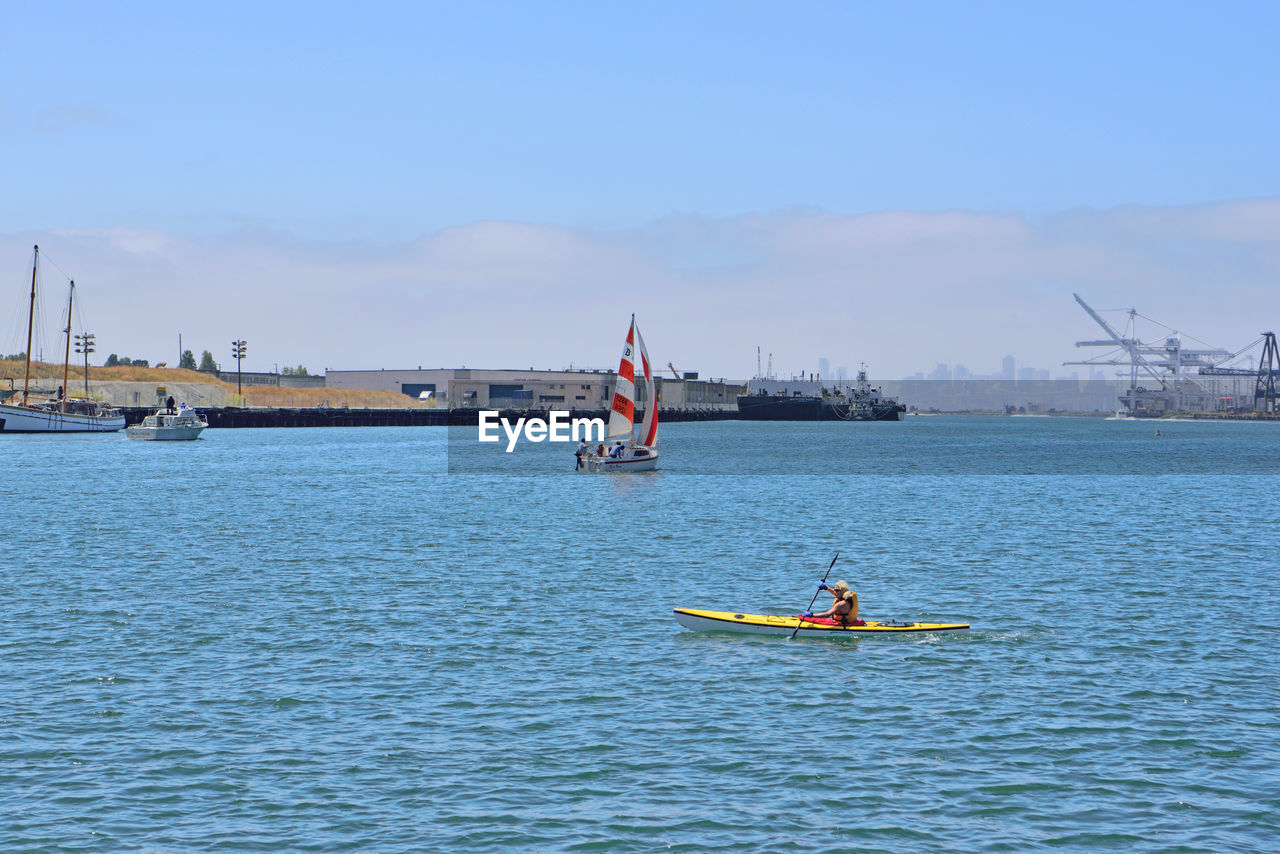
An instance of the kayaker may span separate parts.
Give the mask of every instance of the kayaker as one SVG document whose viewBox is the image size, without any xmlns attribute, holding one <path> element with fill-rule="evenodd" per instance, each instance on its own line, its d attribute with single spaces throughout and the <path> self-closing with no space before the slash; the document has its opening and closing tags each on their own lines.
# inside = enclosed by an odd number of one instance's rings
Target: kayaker
<svg viewBox="0 0 1280 854">
<path fill-rule="evenodd" d="M 857 595 L 855 591 L 850 590 L 846 592 L 843 601 L 849 606 L 848 610 L 841 619 L 842 626 L 864 626 L 865 622 L 858 617 L 858 612 L 859 608 Z"/>
<path fill-rule="evenodd" d="M 833 607 L 839 604 L 845 598 L 845 594 L 850 590 L 848 583 L 843 579 L 838 581 L 833 585 L 829 586 L 822 584 L 818 585 L 820 590 L 825 589 L 833 595 Z"/>
<path fill-rule="evenodd" d="M 846 581 L 840 579 L 834 586 L 824 588 L 830 591 L 834 598 L 831 608 L 819 614 L 812 614 L 813 618 L 822 618 L 829 617 L 843 626 L 851 626 L 866 625 L 858 617 L 858 600 L 856 592 L 852 591 Z"/>
</svg>

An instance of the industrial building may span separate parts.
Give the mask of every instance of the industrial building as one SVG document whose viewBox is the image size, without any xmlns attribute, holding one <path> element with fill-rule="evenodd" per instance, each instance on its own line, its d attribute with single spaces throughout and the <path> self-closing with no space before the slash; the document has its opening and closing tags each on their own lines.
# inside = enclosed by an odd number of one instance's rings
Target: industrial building
<svg viewBox="0 0 1280 854">
<path fill-rule="evenodd" d="M 415 399 L 436 401 L 443 408 L 608 410 L 616 381 L 616 371 L 580 369 L 562 371 L 452 368 L 451 369 L 330 370 L 326 372 L 326 386 L 331 388 L 395 391 Z M 655 377 L 660 410 L 736 410 L 738 394 L 746 394 L 746 383 L 730 383 L 724 380 L 700 380 L 694 371 L 677 377 Z M 645 403 L 643 383 L 637 383 L 637 403 L 642 409 Z"/>
</svg>

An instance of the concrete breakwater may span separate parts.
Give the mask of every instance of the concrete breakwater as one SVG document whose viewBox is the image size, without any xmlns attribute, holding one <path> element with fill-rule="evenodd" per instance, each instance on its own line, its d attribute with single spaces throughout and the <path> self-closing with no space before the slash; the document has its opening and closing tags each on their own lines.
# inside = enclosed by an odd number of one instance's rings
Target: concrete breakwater
<svg viewBox="0 0 1280 854">
<path fill-rule="evenodd" d="M 200 408 L 213 428 L 392 426 L 477 426 L 480 409 L 370 409 L 328 408 L 209 407 Z M 739 414 L 735 411 L 707 410 L 664 410 L 659 413 L 659 421 L 672 422 L 738 420 Z M 500 410 L 501 416 L 513 422 L 517 419 L 533 417 L 549 418 L 549 410 Z M 154 407 L 123 407 L 127 424 L 136 424 L 156 411 Z M 570 410 L 570 418 L 599 418 L 607 422 L 608 411 Z M 642 411 L 637 413 L 637 421 L 642 417 Z"/>
</svg>

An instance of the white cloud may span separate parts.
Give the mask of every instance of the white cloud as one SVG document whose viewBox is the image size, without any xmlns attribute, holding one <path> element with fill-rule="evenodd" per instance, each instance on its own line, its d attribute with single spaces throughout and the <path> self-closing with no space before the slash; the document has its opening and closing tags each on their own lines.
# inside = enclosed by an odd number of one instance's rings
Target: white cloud
<svg viewBox="0 0 1280 854">
<path fill-rule="evenodd" d="M 126 230 L 0 236 L 13 301 L 25 295 L 22 270 L 34 241 L 77 282 L 102 351 L 174 362 L 179 331 L 186 347 L 226 361 L 232 337 L 249 339 L 248 368 L 304 363 L 311 369 L 424 366 L 561 367 L 570 364 L 612 367 L 630 312 L 637 314 L 654 358 L 706 375 L 744 377 L 754 372 L 758 344 L 781 371 L 814 370 L 819 356 L 851 368 L 866 360 L 874 374 L 892 378 L 948 361 L 992 373 L 1005 353 L 1058 374 L 1060 362 L 1082 356 L 1072 343 L 1099 333 L 1070 297 L 1074 290 L 1100 310 L 1132 307 L 1219 346 L 1237 349 L 1280 320 L 1280 199 L 1255 199 L 1189 207 L 1071 211 L 1036 223 L 1012 214 L 889 212 L 859 216 L 799 211 L 721 219 L 677 216 L 636 231 L 604 233 L 507 222 L 476 222 L 398 244 L 305 243 L 280 234 L 240 233 L 211 238 Z"/>
</svg>

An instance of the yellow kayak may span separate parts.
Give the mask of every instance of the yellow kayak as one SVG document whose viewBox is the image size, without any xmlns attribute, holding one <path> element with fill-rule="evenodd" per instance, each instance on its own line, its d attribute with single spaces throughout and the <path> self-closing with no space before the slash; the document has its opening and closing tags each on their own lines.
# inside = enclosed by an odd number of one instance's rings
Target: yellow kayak
<svg viewBox="0 0 1280 854">
<path fill-rule="evenodd" d="M 886 621 L 866 621 L 864 625 L 847 627 L 832 624 L 826 620 L 802 620 L 796 616 L 764 615 L 682 608 L 674 608 L 675 618 L 680 625 L 695 631 L 724 631 L 783 636 L 797 635 L 808 637 L 842 637 L 929 632 L 943 632 L 962 631 L 970 628 L 969 624 Z"/>
</svg>

